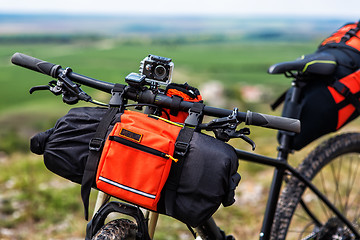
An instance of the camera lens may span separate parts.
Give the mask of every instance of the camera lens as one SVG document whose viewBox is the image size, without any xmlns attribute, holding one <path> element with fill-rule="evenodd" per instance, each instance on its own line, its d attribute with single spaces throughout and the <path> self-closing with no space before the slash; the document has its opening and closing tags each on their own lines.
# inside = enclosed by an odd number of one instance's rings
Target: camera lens
<svg viewBox="0 0 360 240">
<path fill-rule="evenodd" d="M 162 65 L 158 65 L 154 70 L 154 77 L 160 80 L 164 80 L 165 79 L 167 75 L 167 71 L 165 67 Z"/>
</svg>

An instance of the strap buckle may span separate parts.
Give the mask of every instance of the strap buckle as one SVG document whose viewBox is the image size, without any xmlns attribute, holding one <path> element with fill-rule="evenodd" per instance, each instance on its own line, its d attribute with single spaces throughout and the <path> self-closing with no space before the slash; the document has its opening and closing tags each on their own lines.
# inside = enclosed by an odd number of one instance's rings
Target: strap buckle
<svg viewBox="0 0 360 240">
<path fill-rule="evenodd" d="M 175 146 L 175 151 L 174 151 L 176 155 L 183 157 L 187 152 L 189 147 L 189 143 L 186 142 L 176 141 Z"/>
<path fill-rule="evenodd" d="M 189 111 L 189 114 L 185 121 L 185 125 L 188 126 L 192 126 L 194 127 L 198 125 L 201 119 L 200 119 L 202 115 L 202 113 L 193 112 Z"/>
<path fill-rule="evenodd" d="M 91 139 L 91 140 L 89 144 L 89 150 L 94 151 L 98 151 L 96 152 L 100 151 L 103 145 L 104 139 L 98 138 L 95 138 Z"/>
<path fill-rule="evenodd" d="M 194 105 L 189 109 L 189 114 L 185 121 L 185 126 L 197 127 L 202 120 L 203 114 L 204 104 L 199 102 L 196 102 L 192 104 Z"/>
<path fill-rule="evenodd" d="M 115 84 L 114 88 L 111 91 L 112 96 L 111 97 L 109 103 L 110 107 L 123 107 L 124 104 L 126 104 L 126 100 L 124 99 L 126 88 L 125 86 L 119 84 Z"/>
</svg>

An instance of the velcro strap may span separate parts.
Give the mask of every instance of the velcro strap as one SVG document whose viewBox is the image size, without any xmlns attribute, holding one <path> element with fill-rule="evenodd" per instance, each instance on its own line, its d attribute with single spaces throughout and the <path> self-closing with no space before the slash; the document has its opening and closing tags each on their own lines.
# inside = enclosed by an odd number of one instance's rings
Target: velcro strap
<svg viewBox="0 0 360 240">
<path fill-rule="evenodd" d="M 173 94 L 171 103 L 170 108 L 170 114 L 174 116 L 177 116 L 179 112 L 181 101 L 182 103 L 183 98 L 179 96 L 174 95 Z"/>
<path fill-rule="evenodd" d="M 171 83 L 167 86 L 166 91 L 166 93 L 168 96 L 170 92 L 171 96 L 180 94 L 178 95 L 182 97 L 183 97 L 185 101 L 188 101 L 190 99 L 196 99 L 200 101 L 201 99 L 200 93 L 198 89 L 187 84 L 188 83 L 182 84 Z M 171 90 L 176 90 L 175 92 Z"/>
</svg>

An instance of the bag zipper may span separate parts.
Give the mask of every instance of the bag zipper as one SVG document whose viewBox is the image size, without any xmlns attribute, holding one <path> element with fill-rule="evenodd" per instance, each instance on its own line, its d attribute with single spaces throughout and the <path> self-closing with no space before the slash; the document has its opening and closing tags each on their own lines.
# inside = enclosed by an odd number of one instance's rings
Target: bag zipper
<svg viewBox="0 0 360 240">
<path fill-rule="evenodd" d="M 153 155 L 161 157 L 166 159 L 170 159 L 174 161 L 174 162 L 178 162 L 178 159 L 177 159 L 170 155 L 150 147 L 142 145 L 132 141 L 116 136 L 109 136 L 109 140 L 117 142 L 122 144 L 133 148 L 138 150 L 146 152 Z"/>
<path fill-rule="evenodd" d="M 176 126 L 183 128 L 184 126 L 183 124 L 179 123 L 173 122 L 167 119 L 154 115 L 151 115 L 151 114 L 147 116 L 155 119 L 160 120 L 173 125 Z"/>
</svg>

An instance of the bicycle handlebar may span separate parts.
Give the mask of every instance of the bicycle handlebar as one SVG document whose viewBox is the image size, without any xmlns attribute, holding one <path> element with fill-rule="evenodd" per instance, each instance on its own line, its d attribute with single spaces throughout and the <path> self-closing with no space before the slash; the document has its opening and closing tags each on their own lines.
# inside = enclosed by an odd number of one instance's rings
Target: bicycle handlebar
<svg viewBox="0 0 360 240">
<path fill-rule="evenodd" d="M 274 129 L 294 132 L 299 133 L 300 131 L 300 121 L 296 119 L 293 119 L 252 112 L 248 111 L 249 112 L 238 112 L 237 117 L 239 121 L 245 122 L 245 124 L 259 126 Z M 16 53 L 11 57 L 11 62 L 16 65 L 50 76 L 57 79 L 59 75 L 64 69 L 59 65 L 53 64 L 27 55 L 20 53 Z M 142 103 L 154 104 L 161 107 L 170 108 L 171 104 L 172 98 L 162 94 L 155 94 L 149 90 L 138 92 L 126 92 L 126 98 Z M 110 94 L 115 84 L 99 80 L 78 74 L 74 72 L 70 71 L 67 76 L 71 80 L 80 84 L 106 92 Z M 209 106 L 205 106 L 202 112 L 206 115 L 216 117 L 225 117 L 232 114 L 232 110 L 211 107 Z M 184 111 L 188 111 L 191 107 L 193 103 L 185 101 L 180 102 L 180 110 Z"/>
<path fill-rule="evenodd" d="M 54 78 L 58 78 L 58 76 L 64 69 L 59 65 L 54 64 L 20 53 L 16 53 L 11 57 L 11 62 L 16 65 L 38 72 L 44 74 L 48 75 Z M 69 78 L 78 83 L 109 93 L 111 93 L 111 91 L 114 86 L 114 84 L 102 81 L 85 76 L 73 72 L 69 72 L 68 75 Z"/>
</svg>

